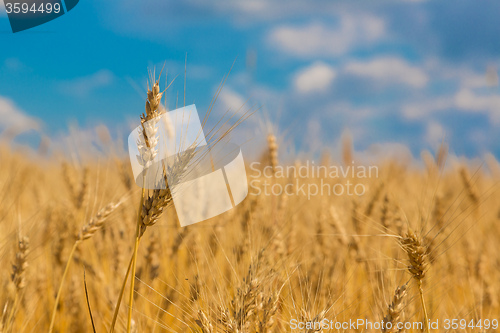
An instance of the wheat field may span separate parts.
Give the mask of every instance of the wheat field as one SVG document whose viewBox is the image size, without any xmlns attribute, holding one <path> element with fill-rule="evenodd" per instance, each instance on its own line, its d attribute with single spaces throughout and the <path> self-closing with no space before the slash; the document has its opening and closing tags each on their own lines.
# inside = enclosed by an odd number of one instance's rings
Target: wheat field
<svg viewBox="0 0 500 333">
<path fill-rule="evenodd" d="M 497 332 L 500 315 L 500 253 L 498 249 L 500 213 L 500 200 L 497 192 L 500 166 L 491 156 L 484 165 L 457 159 L 450 162 L 444 144 L 438 152 L 422 154 L 424 164 L 385 160 L 377 161 L 378 177 L 359 178 L 355 175 L 324 180 L 317 176 L 304 179 L 299 175 L 277 176 L 280 153 L 276 138 L 270 134 L 267 146 L 260 147 L 262 154 L 260 169 L 270 166 L 272 172 L 256 177 L 247 164 L 248 180 L 267 180 L 283 186 L 300 182 L 308 184 L 362 183 L 367 191 L 362 195 L 305 195 L 298 191 L 291 194 L 256 195 L 255 190 L 262 182 L 255 182 L 247 198 L 234 209 L 207 221 L 181 228 L 167 190 L 143 191 L 135 184 L 128 159 L 124 154 L 110 153 L 99 159 L 90 157 L 77 162 L 63 154 L 48 158 L 4 144 L 0 148 L 0 224 L 0 258 L 3 269 L 0 294 L 1 332 L 111 332 L 157 332 L 235 332 L 244 333 L 293 332 L 408 332 Z M 351 320 L 391 323 L 410 323 L 412 328 L 342 327 Z M 155 117 L 162 95 L 152 84 L 144 118 Z M 349 165 L 357 156 L 347 144 L 338 161 L 324 157 L 319 165 Z M 136 273 L 132 288 L 130 279 L 123 284 L 129 266 Z M 456 328 L 445 328 L 445 321 L 456 319 Z M 336 329 L 318 325 L 327 322 L 339 323 Z M 303 165 L 306 161 L 298 159 L 282 165 Z M 438 321 L 440 328 L 434 329 L 428 324 Z M 121 306 L 114 316 L 120 294 Z"/>
</svg>

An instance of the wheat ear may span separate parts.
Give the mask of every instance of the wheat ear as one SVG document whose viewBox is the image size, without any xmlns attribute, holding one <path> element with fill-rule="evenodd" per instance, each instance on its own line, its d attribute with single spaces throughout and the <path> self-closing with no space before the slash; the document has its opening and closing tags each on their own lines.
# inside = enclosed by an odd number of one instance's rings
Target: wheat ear
<svg viewBox="0 0 500 333">
<path fill-rule="evenodd" d="M 413 231 L 409 230 L 405 237 L 401 238 L 401 245 L 408 257 L 410 264 L 408 270 L 416 281 L 419 291 L 421 303 L 424 315 L 425 325 L 428 333 L 429 331 L 429 320 L 425 303 L 423 289 L 423 281 L 429 264 L 428 261 L 428 250 L 420 238 Z"/>
<path fill-rule="evenodd" d="M 304 309 L 301 309 L 301 314 L 300 314 L 302 321 L 306 322 L 310 322 L 313 323 L 312 327 L 310 328 L 306 328 L 303 333 L 322 333 L 323 331 L 323 326 L 322 322 L 324 319 L 326 314 L 326 310 L 324 310 L 319 313 L 315 316 L 311 315 L 309 312 Z"/>
<path fill-rule="evenodd" d="M 268 143 L 269 155 L 269 161 L 272 168 L 273 174 L 276 173 L 276 169 L 278 164 L 278 146 L 275 135 L 274 136 L 272 133 L 268 135 L 267 139 Z"/>
<path fill-rule="evenodd" d="M 64 284 L 65 278 L 69 270 L 69 267 L 75 253 L 79 244 L 83 241 L 92 237 L 95 233 L 97 231 L 102 228 L 102 227 L 109 216 L 122 202 L 119 202 L 115 204 L 109 204 L 100 210 L 98 212 L 93 218 L 91 218 L 87 224 L 83 226 L 70 252 L 61 280 L 56 297 L 52 312 L 51 320 L 49 328 L 49 333 L 53 331 L 55 322 L 55 318 L 57 313 L 57 306 L 59 302 L 62 290 Z"/>
<path fill-rule="evenodd" d="M 407 288 L 406 284 L 397 288 L 394 294 L 392 302 L 388 308 L 387 314 L 384 318 L 383 321 L 385 325 L 381 332 L 385 333 L 391 333 L 396 332 L 395 328 L 395 324 L 399 321 L 403 310 L 403 301 L 407 294 Z M 390 327 L 386 324 L 390 322 L 391 323 Z"/>
<path fill-rule="evenodd" d="M 138 157 L 142 162 L 145 167 L 156 157 L 156 148 L 157 140 L 156 135 L 157 129 L 155 125 L 159 115 L 159 108 L 162 98 L 163 92 L 160 92 L 159 81 L 153 77 L 151 89 L 148 89 L 145 109 L 146 113 L 141 115 L 142 134 L 138 143 L 139 150 L 142 154 Z M 145 188 L 142 188 L 141 197 L 137 217 L 136 234 L 132 259 L 130 291 L 129 296 L 129 305 L 127 325 L 127 333 L 131 333 L 132 314 L 134 290 L 135 275 L 138 249 L 141 237 L 143 233 L 142 220 L 142 216 L 145 194 Z M 115 311 L 117 313 L 120 304 L 118 302 Z M 111 332 L 113 331 L 116 318 L 111 327 Z M 128 279 L 128 271 L 124 282 Z M 145 172 L 143 178 L 143 184 L 145 179 Z M 121 301 L 122 294 L 119 298 Z"/>
<path fill-rule="evenodd" d="M 26 282 L 25 280 L 26 270 L 28 266 L 27 260 L 27 256 L 29 251 L 29 239 L 26 235 L 19 240 L 18 245 L 18 251 L 16 254 L 16 258 L 15 263 L 12 268 L 13 270 L 11 277 L 15 285 L 17 291 L 21 291 L 25 286 Z"/>
<path fill-rule="evenodd" d="M 27 257 L 29 250 L 29 238 L 26 236 L 19 238 L 18 245 L 18 250 L 16 254 L 15 262 L 12 266 L 12 273 L 11 278 L 15 286 L 16 291 L 12 308 L 8 317 L 7 326 L 7 331 L 9 331 L 9 328 L 17 308 L 19 301 L 19 296 L 26 284 L 26 270 L 28 266 Z"/>
<path fill-rule="evenodd" d="M 275 316 L 278 309 L 278 305 L 279 295 L 277 292 L 272 292 L 270 296 L 264 296 L 262 291 L 259 296 L 259 300 L 257 307 L 262 313 L 261 317 L 258 321 L 258 332 L 265 333 L 272 333 L 271 329 L 275 322 Z"/>
<path fill-rule="evenodd" d="M 196 324 L 198 325 L 201 330 L 202 333 L 214 333 L 214 329 L 213 326 L 210 321 L 202 310 L 199 310 L 198 313 L 198 319 L 195 320 Z"/>
</svg>

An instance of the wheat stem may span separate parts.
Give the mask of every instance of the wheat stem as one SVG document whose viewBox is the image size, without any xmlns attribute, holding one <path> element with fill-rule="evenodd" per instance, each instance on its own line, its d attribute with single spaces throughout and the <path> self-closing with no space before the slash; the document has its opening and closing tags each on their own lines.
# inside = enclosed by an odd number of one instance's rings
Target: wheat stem
<svg viewBox="0 0 500 333">
<path fill-rule="evenodd" d="M 422 282 L 420 279 L 418 282 L 418 286 L 420 297 L 420 299 L 423 311 L 424 319 L 425 323 L 424 324 L 427 332 L 430 332 L 429 321 L 428 315 L 425 303 L 423 290 L 422 286 Z"/>
<path fill-rule="evenodd" d="M 52 333 L 54 327 L 56 314 L 57 314 L 57 308 L 61 294 L 65 279 L 66 276 L 69 270 L 69 268 L 71 261 L 78 246 L 80 242 L 80 241 L 77 240 L 74 244 L 72 249 L 69 255 L 61 280 L 56 297 L 54 305 L 52 312 L 52 315 L 48 333 Z"/>
<path fill-rule="evenodd" d="M 419 236 L 411 230 L 409 230 L 406 235 L 401 241 L 401 245 L 407 254 L 410 264 L 408 270 L 416 281 L 419 291 L 422 308 L 424 316 L 426 331 L 429 332 L 429 326 L 428 315 L 425 303 L 422 284 L 428 268 L 429 264 L 427 255 L 428 249 Z"/>
<path fill-rule="evenodd" d="M 129 263 L 125 277 L 122 284 L 118 300 L 116 305 L 115 308 L 111 325 L 110 332 L 111 333 L 115 332 L 114 331 L 114 327 L 115 327 L 121 303 L 126 285 L 131 269 L 133 261 L 133 255 L 132 255 Z"/>
<path fill-rule="evenodd" d="M 135 275 L 136 269 L 137 255 L 139 244 L 141 237 L 141 225 L 142 221 L 141 216 L 142 209 L 144 202 L 145 192 L 145 188 L 143 188 L 139 207 L 137 217 L 136 235 L 133 255 L 132 258 L 132 267 L 130 287 L 129 304 L 128 314 L 127 329 L 127 333 L 130 333 L 132 317 L 132 313 L 134 290 Z M 143 184 L 145 181 L 145 174 L 143 177 Z"/>
<path fill-rule="evenodd" d="M 104 223 L 108 217 L 122 202 L 114 203 L 109 204 L 103 208 L 85 225 L 82 228 L 76 239 L 67 261 L 59 287 L 56 297 L 49 328 L 49 333 L 53 331 L 57 309 L 63 286 L 68 271 L 75 252 L 79 244 L 83 241 L 92 237 L 95 233 L 97 231 L 103 227 Z"/>
</svg>

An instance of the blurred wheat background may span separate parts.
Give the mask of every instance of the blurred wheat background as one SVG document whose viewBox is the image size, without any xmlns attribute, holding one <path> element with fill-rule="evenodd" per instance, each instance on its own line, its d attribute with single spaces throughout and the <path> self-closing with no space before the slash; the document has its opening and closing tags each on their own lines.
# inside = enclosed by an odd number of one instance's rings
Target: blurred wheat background
<svg viewBox="0 0 500 333">
<path fill-rule="evenodd" d="M 425 167 L 402 166 L 397 160 L 380 161 L 378 178 L 363 180 L 368 191 L 362 196 L 286 196 L 249 195 L 238 207 L 206 222 L 180 228 L 173 205 L 168 207 L 157 223 L 146 230 L 138 255 L 131 330 L 137 332 L 289 332 L 291 319 L 318 322 L 325 318 L 338 321 L 361 318 L 374 321 L 413 322 L 423 321 L 424 313 L 432 320 L 451 318 L 471 320 L 499 318 L 500 256 L 498 250 L 500 207 L 497 190 L 499 164 L 491 157 L 486 165 L 456 164 L 445 168 L 446 149 L 444 145 L 435 154 L 423 152 Z M 97 332 L 108 331 L 133 247 L 140 190 L 134 183 L 128 160 L 114 156 L 76 164 L 63 156 L 49 160 L 2 145 L 0 152 L 1 220 L 2 230 L 0 242 L 2 332 L 42 332 L 47 330 L 54 305 L 57 309 L 54 332 L 88 332 L 92 330 L 84 285 L 84 271 L 89 302 Z M 268 147 L 262 147 L 262 166 L 278 166 L 279 147 L 271 134 Z M 58 303 L 54 304 L 65 266 L 76 242 L 76 246 Z M 122 305 L 115 330 L 125 331 L 127 306 Z M 343 154 L 348 160 L 337 162 L 347 164 L 356 153 L 345 143 Z M 465 328 L 459 332 L 494 332 L 494 329 Z M 277 177 L 274 182 L 285 184 L 291 179 Z M 329 165 L 335 162 L 325 157 L 322 163 Z M 301 330 L 305 332 L 322 332 L 318 330 Z M 348 176 L 353 183 L 361 181 Z M 320 179 L 307 179 L 312 184 Z M 330 179 L 332 183 L 346 179 Z"/>
</svg>

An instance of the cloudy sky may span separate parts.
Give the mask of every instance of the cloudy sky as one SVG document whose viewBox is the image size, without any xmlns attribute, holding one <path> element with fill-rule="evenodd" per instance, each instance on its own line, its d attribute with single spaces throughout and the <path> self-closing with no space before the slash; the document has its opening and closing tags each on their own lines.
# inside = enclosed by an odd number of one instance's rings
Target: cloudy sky
<svg viewBox="0 0 500 333">
<path fill-rule="evenodd" d="M 276 124 L 284 140 L 291 142 L 299 150 L 336 146 L 345 129 L 351 133 L 357 150 L 364 150 L 375 144 L 404 144 L 417 156 L 422 149 L 433 149 L 445 138 L 457 155 L 480 156 L 489 151 L 500 157 L 500 94 L 497 71 L 500 66 L 500 1 L 403 1 L 261 0 L 248 1 L 214 0 L 81 1 L 74 10 L 40 27 L 13 34 L 1 0 L 0 1 L 0 130 L 13 129 L 18 132 L 25 130 L 54 138 L 66 132 L 69 124 L 77 124 L 84 129 L 103 123 L 116 132 L 128 130 L 143 110 L 147 68 L 167 66 L 169 79 L 180 75 L 167 95 L 170 108 L 174 108 L 178 92 L 180 104 L 183 98 L 184 59 L 188 53 L 186 103 L 195 103 L 203 116 L 222 77 L 236 62 L 220 98 L 219 110 L 239 108 L 245 101 L 262 106 L 255 118 L 270 120 Z M 262 127 L 261 121 L 252 120 L 246 126 Z"/>
</svg>

